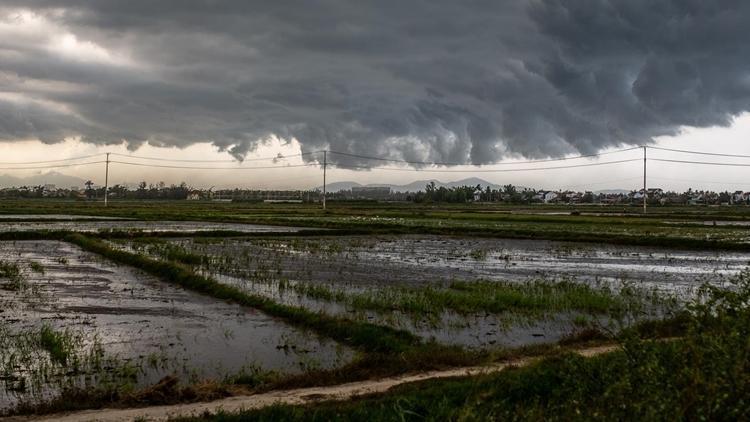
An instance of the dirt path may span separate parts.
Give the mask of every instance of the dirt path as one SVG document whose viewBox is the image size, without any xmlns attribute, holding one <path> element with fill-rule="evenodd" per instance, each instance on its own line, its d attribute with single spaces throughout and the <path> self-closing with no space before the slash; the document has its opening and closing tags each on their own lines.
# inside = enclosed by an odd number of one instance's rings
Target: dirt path
<svg viewBox="0 0 750 422">
<path fill-rule="evenodd" d="M 293 405 L 332 400 L 341 401 L 375 393 L 383 393 L 398 385 L 426 380 L 498 372 L 510 367 L 520 367 L 528 365 L 536 359 L 524 358 L 489 366 L 466 367 L 442 371 L 433 371 L 410 375 L 350 383 L 332 386 L 306 388 L 271 392 L 246 396 L 236 396 L 210 402 L 194 403 L 127 409 L 105 409 L 48 415 L 40 418 L 24 417 L 0 418 L 1 422 L 40 420 L 67 422 L 97 421 L 102 422 L 120 422 L 137 420 L 162 421 L 174 417 L 196 416 L 206 412 L 214 413 L 220 410 L 231 412 L 261 408 L 280 403 Z M 616 346 L 600 346 L 575 351 L 581 355 L 587 357 L 603 354 L 615 350 Z"/>
</svg>

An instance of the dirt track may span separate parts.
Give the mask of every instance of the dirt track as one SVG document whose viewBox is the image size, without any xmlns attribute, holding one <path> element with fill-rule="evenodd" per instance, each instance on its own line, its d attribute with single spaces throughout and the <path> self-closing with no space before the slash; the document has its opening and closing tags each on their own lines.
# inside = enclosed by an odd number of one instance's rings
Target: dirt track
<svg viewBox="0 0 750 422">
<path fill-rule="evenodd" d="M 235 412 L 245 409 L 257 409 L 276 404 L 303 404 L 321 401 L 343 401 L 370 394 L 386 392 L 393 387 L 404 384 L 432 379 L 483 374 L 501 371 L 510 367 L 523 367 L 535 360 L 531 358 L 523 358 L 499 364 L 487 366 L 466 367 L 442 371 L 434 371 L 403 376 L 349 383 L 333 386 L 306 388 L 271 392 L 246 396 L 236 396 L 210 402 L 182 404 L 129 409 L 105 409 L 56 414 L 39 417 L 22 417 L 0 418 L 1 422 L 40 420 L 67 422 L 77 422 L 88 421 L 111 422 L 132 421 L 136 419 L 155 421 L 162 421 L 170 418 L 200 415 L 206 412 L 213 413 L 217 411 Z M 616 346 L 601 346 L 575 351 L 580 355 L 589 357 L 613 351 Z"/>
</svg>

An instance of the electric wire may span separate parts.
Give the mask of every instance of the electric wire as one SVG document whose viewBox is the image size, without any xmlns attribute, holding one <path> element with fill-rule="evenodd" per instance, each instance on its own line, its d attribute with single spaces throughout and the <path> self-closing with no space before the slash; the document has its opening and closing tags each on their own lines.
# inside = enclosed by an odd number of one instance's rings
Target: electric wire
<svg viewBox="0 0 750 422">
<path fill-rule="evenodd" d="M 144 167 L 159 168 L 182 169 L 205 170 L 257 170 L 278 169 L 304 167 L 317 167 L 317 164 L 305 164 L 289 165 L 267 166 L 245 167 L 209 167 L 189 166 L 165 165 L 142 163 L 138 163 L 113 160 L 110 163 L 122 164 L 127 165 Z"/>
<path fill-rule="evenodd" d="M 744 158 L 750 158 L 750 155 L 735 154 L 719 153 L 705 152 L 699 151 L 685 150 L 668 148 L 652 146 L 646 147 L 650 149 L 690 154 L 702 155 L 713 156 L 729 157 Z"/>
<path fill-rule="evenodd" d="M 24 165 L 43 164 L 73 161 L 90 158 L 107 155 L 104 153 L 100 153 L 98 154 L 87 155 L 85 156 L 74 157 L 63 159 L 52 160 L 38 161 L 16 162 L 0 162 L 0 165 Z"/>
<path fill-rule="evenodd" d="M 105 163 L 107 162 L 103 160 L 101 161 L 97 161 L 81 163 L 61 164 L 57 165 L 45 166 L 23 167 L 0 167 L 0 170 L 28 170 L 49 169 L 80 166 Z"/>
<path fill-rule="evenodd" d="M 715 184 L 724 185 L 737 185 L 750 186 L 750 183 L 746 182 L 728 182 L 712 181 L 689 179 L 680 179 L 660 177 L 650 177 L 650 179 L 667 181 L 671 181 L 691 183 Z"/>
<path fill-rule="evenodd" d="M 245 162 L 280 160 L 290 158 L 306 156 L 320 152 L 321 151 L 315 151 L 311 152 L 305 152 L 297 154 L 268 157 L 252 158 L 241 160 L 231 159 L 233 160 L 205 160 L 183 159 L 170 159 L 158 157 L 150 157 L 115 153 L 111 153 L 111 155 L 132 159 L 148 160 L 152 161 L 171 162 L 202 163 L 212 163 L 210 162 L 218 163 Z"/>
<path fill-rule="evenodd" d="M 750 167 L 750 163 L 730 163 L 710 162 L 702 161 L 680 160 L 666 159 L 654 158 L 650 158 L 647 160 L 651 161 L 664 162 L 683 164 L 711 165 L 716 166 L 742 167 Z"/>
</svg>

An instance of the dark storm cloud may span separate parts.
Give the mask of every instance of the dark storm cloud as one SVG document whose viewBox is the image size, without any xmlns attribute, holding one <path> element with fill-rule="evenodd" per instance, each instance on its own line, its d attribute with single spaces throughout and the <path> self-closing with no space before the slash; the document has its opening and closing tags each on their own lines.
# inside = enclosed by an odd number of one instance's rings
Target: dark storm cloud
<svg viewBox="0 0 750 422">
<path fill-rule="evenodd" d="M 681 125 L 702 126 L 727 125 L 734 115 L 750 109 L 750 47 L 744 30 L 750 18 L 750 4 L 742 1 L 553 0 L 521 1 L 370 1 L 321 0 L 296 3 L 273 1 L 154 1 L 13 0 L 0 2 L 0 30 L 14 35 L 0 39 L 0 140 L 38 138 L 51 143 L 68 136 L 81 136 L 89 142 L 170 145 L 209 141 L 240 156 L 270 137 L 297 138 L 305 150 L 327 149 L 419 160 L 485 163 L 513 154 L 537 157 L 575 152 L 590 153 L 606 147 L 648 142 L 655 136 L 675 134 Z M 21 9 L 33 12 L 43 31 L 14 34 L 30 18 Z M 72 50 L 66 51 L 54 43 L 67 34 L 76 36 Z"/>
</svg>

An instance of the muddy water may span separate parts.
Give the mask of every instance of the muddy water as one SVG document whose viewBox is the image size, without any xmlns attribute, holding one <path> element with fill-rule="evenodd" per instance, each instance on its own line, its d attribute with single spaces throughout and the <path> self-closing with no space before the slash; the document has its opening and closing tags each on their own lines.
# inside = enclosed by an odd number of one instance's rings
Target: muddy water
<svg viewBox="0 0 750 422">
<path fill-rule="evenodd" d="M 535 279 L 573 279 L 581 282 L 618 284 L 628 282 L 647 289 L 657 289 L 685 295 L 705 281 L 718 283 L 738 273 L 750 264 L 750 253 L 736 253 L 720 251 L 691 251 L 657 248 L 535 240 L 481 239 L 415 236 L 402 237 L 304 238 L 272 240 L 251 240 L 229 239 L 216 243 L 195 242 L 189 239 L 173 241 L 197 253 L 230 258 L 227 267 L 267 273 L 272 276 L 314 282 L 332 282 L 345 287 L 368 287 L 380 285 L 399 285 L 422 286 L 446 283 L 455 280 L 498 280 L 519 281 Z"/>
<path fill-rule="evenodd" d="M 303 228 L 292 227 L 246 224 L 201 222 L 195 221 L 146 221 L 124 220 L 100 221 L 67 221 L 61 218 L 56 221 L 27 221 L 21 222 L 14 219 L 6 219 L 0 218 L 0 232 L 53 230 L 65 230 L 83 232 L 95 232 L 111 230 L 126 231 L 159 232 L 190 232 L 213 231 L 231 231 L 251 233 L 260 232 L 297 232 Z"/>
<path fill-rule="evenodd" d="M 617 288 L 628 282 L 646 291 L 657 290 L 686 300 L 703 281 L 720 283 L 744 269 L 750 260 L 750 254 L 671 250 L 667 249 L 528 240 L 486 239 L 425 236 L 389 236 L 377 237 L 253 239 L 228 239 L 212 241 L 203 239 L 173 239 L 172 243 L 181 245 L 192 252 L 213 257 L 211 266 L 202 270 L 223 283 L 230 284 L 283 303 L 329 313 L 354 317 L 409 330 L 425 338 L 433 338 L 440 342 L 475 347 L 524 345 L 555 341 L 579 328 L 574 322 L 581 314 L 569 313 L 536 319 L 526 319 L 513 315 L 494 315 L 490 314 L 462 315 L 447 312 L 439 316 L 438 320 L 418 320 L 396 312 L 380 313 L 350 309 L 344 304 L 313 298 L 297 293 L 281 282 L 317 283 L 327 287 L 356 293 L 391 286 L 426 287 L 444 286 L 452 281 L 493 280 L 523 281 L 539 279 L 553 280 L 573 280 L 594 285 L 610 285 Z M 601 318 L 600 323 L 612 322 Z"/>
<path fill-rule="evenodd" d="M 336 367 L 352 358 L 353 352 L 331 341 L 300 331 L 262 313 L 193 293 L 159 281 L 135 269 L 116 265 L 66 243 L 51 241 L 25 241 L 21 242 L 0 242 L 0 261 L 19 263 L 28 286 L 24 291 L 0 290 L 0 327 L 11 332 L 35 331 L 46 321 L 58 330 L 68 329 L 84 333 L 87 342 L 99 341 L 107 356 L 114 356 L 121 362 L 130 362 L 138 368 L 138 383 L 143 385 L 157 381 L 165 375 L 174 374 L 186 381 L 222 377 L 236 374 L 244 369 L 258 368 L 283 372 L 298 372 L 311 367 Z M 0 408 L 13 404 L 19 397 L 0 388 Z M 34 271 L 27 265 L 35 261 L 44 267 L 44 274 Z"/>
<path fill-rule="evenodd" d="M 689 295 L 692 289 L 704 282 L 723 282 L 727 277 L 737 274 L 750 264 L 750 253 L 736 253 L 670 250 L 663 248 L 631 247 L 614 245 L 526 240 L 442 239 L 428 238 L 424 239 L 384 241 L 371 248 L 356 252 L 359 259 L 366 262 L 382 262 L 388 265 L 411 269 L 418 283 L 430 282 L 424 277 L 416 276 L 417 268 L 429 275 L 468 280 L 479 279 L 497 280 L 560 279 L 571 279 L 591 283 L 607 282 L 615 285 L 624 282 L 630 282 L 642 287 Z"/>
</svg>

